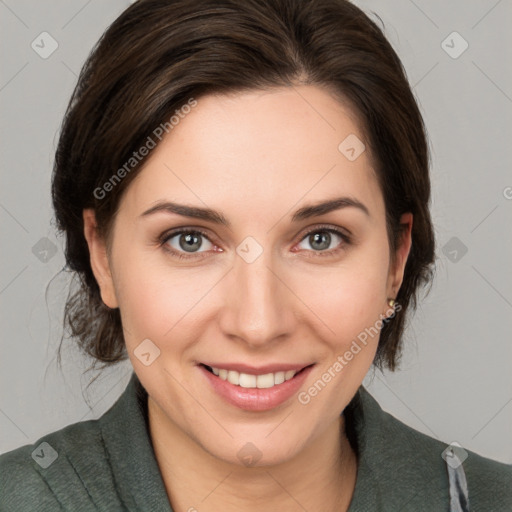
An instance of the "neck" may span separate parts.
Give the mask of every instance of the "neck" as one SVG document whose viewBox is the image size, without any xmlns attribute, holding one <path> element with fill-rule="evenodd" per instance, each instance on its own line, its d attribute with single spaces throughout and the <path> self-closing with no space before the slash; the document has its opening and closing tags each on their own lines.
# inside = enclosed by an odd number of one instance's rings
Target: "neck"
<svg viewBox="0 0 512 512">
<path fill-rule="evenodd" d="M 212 456 L 168 418 L 154 401 L 148 396 L 148 412 L 150 433 L 156 457 L 171 505 L 176 512 L 197 510 L 202 512 L 217 511 L 229 512 L 243 510 L 248 512 L 266 510 L 322 512 L 331 511 L 342 512 L 348 510 L 355 486 L 357 470 L 357 458 L 345 434 L 345 416 L 340 415 L 311 443 L 292 459 L 276 465 L 257 467 L 249 467 L 232 464 Z"/>
</svg>

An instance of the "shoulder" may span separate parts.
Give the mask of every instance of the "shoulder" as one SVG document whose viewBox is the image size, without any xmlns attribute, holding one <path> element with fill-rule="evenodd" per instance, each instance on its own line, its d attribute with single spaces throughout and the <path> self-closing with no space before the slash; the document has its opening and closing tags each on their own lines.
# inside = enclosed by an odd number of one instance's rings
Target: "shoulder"
<svg viewBox="0 0 512 512">
<path fill-rule="evenodd" d="M 0 512 L 23 510 L 37 510 L 37 506 L 42 510 L 62 510 L 58 502 L 50 491 L 43 478 L 33 465 L 32 453 L 36 445 L 26 445 L 3 454 L 0 457 L 1 492 L 0 493 Z"/>
<path fill-rule="evenodd" d="M 381 467 L 374 467 L 376 474 L 393 486 L 398 485 L 402 488 L 402 497 L 410 504 L 421 507 L 417 510 L 429 510 L 425 504 L 437 499 L 438 504 L 448 503 L 450 494 L 450 468 L 459 468 L 456 473 L 466 479 L 470 506 L 476 510 L 512 510 L 512 465 L 502 463 L 480 455 L 470 450 L 455 448 L 456 454 L 460 456 L 460 464 L 451 461 L 446 452 L 450 447 L 450 443 L 444 442 L 414 429 L 383 410 L 368 392 L 363 392 L 362 398 L 366 405 L 365 410 L 369 411 L 366 420 L 372 421 L 375 428 L 368 427 L 369 435 L 373 438 L 370 443 L 374 449 L 379 449 L 383 452 L 379 461 Z M 384 463 L 386 470 L 382 470 L 383 458 L 388 458 L 388 464 Z M 386 475 L 386 471 L 393 472 L 392 476 Z"/>
<path fill-rule="evenodd" d="M 467 493 L 471 508 L 477 510 L 483 509 L 490 510 L 512 510 L 512 465 L 499 462 L 481 455 L 468 449 L 455 445 L 453 449 L 460 459 L 452 461 L 446 452 L 450 450 L 450 443 L 446 443 L 416 430 L 404 424 L 391 416 L 390 422 L 395 424 L 394 431 L 399 431 L 411 444 L 416 458 L 420 457 L 443 477 L 447 479 L 449 488 L 449 473 L 461 475 L 465 478 L 467 486 Z M 428 486 L 425 486 L 425 494 L 428 495 Z M 453 482 L 453 488 L 459 485 Z"/>
<path fill-rule="evenodd" d="M 23 446 L 0 456 L 0 471 L 2 478 L 0 493 L 0 512 L 13 511 L 31 511 L 46 512 L 60 510 L 79 510 L 83 512 L 102 510 L 114 511 L 131 510 L 171 510 L 163 481 L 153 451 L 145 419 L 145 399 L 144 390 L 133 371 L 130 380 L 124 391 L 114 404 L 99 419 L 78 422 L 39 438 L 35 443 Z"/>
<path fill-rule="evenodd" d="M 83 510 L 89 510 L 86 505 L 89 501 L 87 491 L 78 475 L 83 471 L 84 466 L 95 467 L 99 473 L 104 468 L 106 456 L 100 428 L 97 419 L 76 423 L 41 437 L 36 441 L 0 455 L 0 472 L 2 480 L 2 491 L 0 495 L 0 511 L 12 511 L 35 510 L 46 511 L 67 510 L 66 501 L 77 503 L 77 498 L 81 498 L 84 505 Z"/>
<path fill-rule="evenodd" d="M 476 509 L 482 509 L 486 507 L 490 510 L 493 505 L 495 510 L 512 510 L 512 464 L 505 464 L 482 456 L 472 451 L 467 451 L 467 458 L 463 463 L 463 467 L 466 475 L 471 505 Z"/>
</svg>

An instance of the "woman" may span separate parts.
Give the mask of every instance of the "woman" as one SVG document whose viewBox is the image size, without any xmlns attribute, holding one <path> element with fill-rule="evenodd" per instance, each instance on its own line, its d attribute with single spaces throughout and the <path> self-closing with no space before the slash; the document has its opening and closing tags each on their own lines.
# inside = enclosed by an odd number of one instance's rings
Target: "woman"
<svg viewBox="0 0 512 512">
<path fill-rule="evenodd" d="M 107 365 L 129 358 L 135 372 L 121 398 L 98 420 L 76 423 L 0 457 L 4 482 L 0 510 L 83 510 L 230 511 L 511 510 L 511 467 L 443 443 L 414 430 L 383 411 L 361 384 L 371 365 L 396 370 L 401 351 L 404 322 L 422 287 L 431 281 L 435 246 L 430 214 L 429 158 L 423 122 L 398 58 L 380 30 L 360 9 L 343 0 L 139 0 L 122 14 L 105 33 L 85 65 L 67 111 L 56 154 L 52 193 L 57 222 L 66 237 L 66 263 L 81 279 L 82 287 L 66 304 L 66 319 L 83 350 Z"/>
</svg>

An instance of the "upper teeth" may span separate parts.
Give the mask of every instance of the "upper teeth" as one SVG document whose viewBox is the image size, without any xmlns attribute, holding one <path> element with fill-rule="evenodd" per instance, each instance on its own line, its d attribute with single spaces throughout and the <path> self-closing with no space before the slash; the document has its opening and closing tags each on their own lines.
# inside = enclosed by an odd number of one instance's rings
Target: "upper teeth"
<svg viewBox="0 0 512 512">
<path fill-rule="evenodd" d="M 214 374 L 227 381 L 235 385 L 246 388 L 270 388 L 291 379 L 298 371 L 295 370 L 283 371 L 261 375 L 253 375 L 230 370 L 222 369 L 211 367 Z"/>
</svg>

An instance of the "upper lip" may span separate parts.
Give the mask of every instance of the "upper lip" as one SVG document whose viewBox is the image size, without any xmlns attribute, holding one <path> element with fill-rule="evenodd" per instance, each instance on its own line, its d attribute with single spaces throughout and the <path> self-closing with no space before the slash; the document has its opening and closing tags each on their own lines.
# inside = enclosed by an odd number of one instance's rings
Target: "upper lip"
<svg viewBox="0 0 512 512">
<path fill-rule="evenodd" d="M 242 363 L 222 363 L 204 362 L 204 360 L 201 364 L 216 368 L 229 370 L 252 375 L 261 375 L 283 371 L 285 372 L 290 370 L 299 371 L 314 363 L 304 364 L 295 364 L 273 363 L 268 364 L 256 367 Z"/>
</svg>

